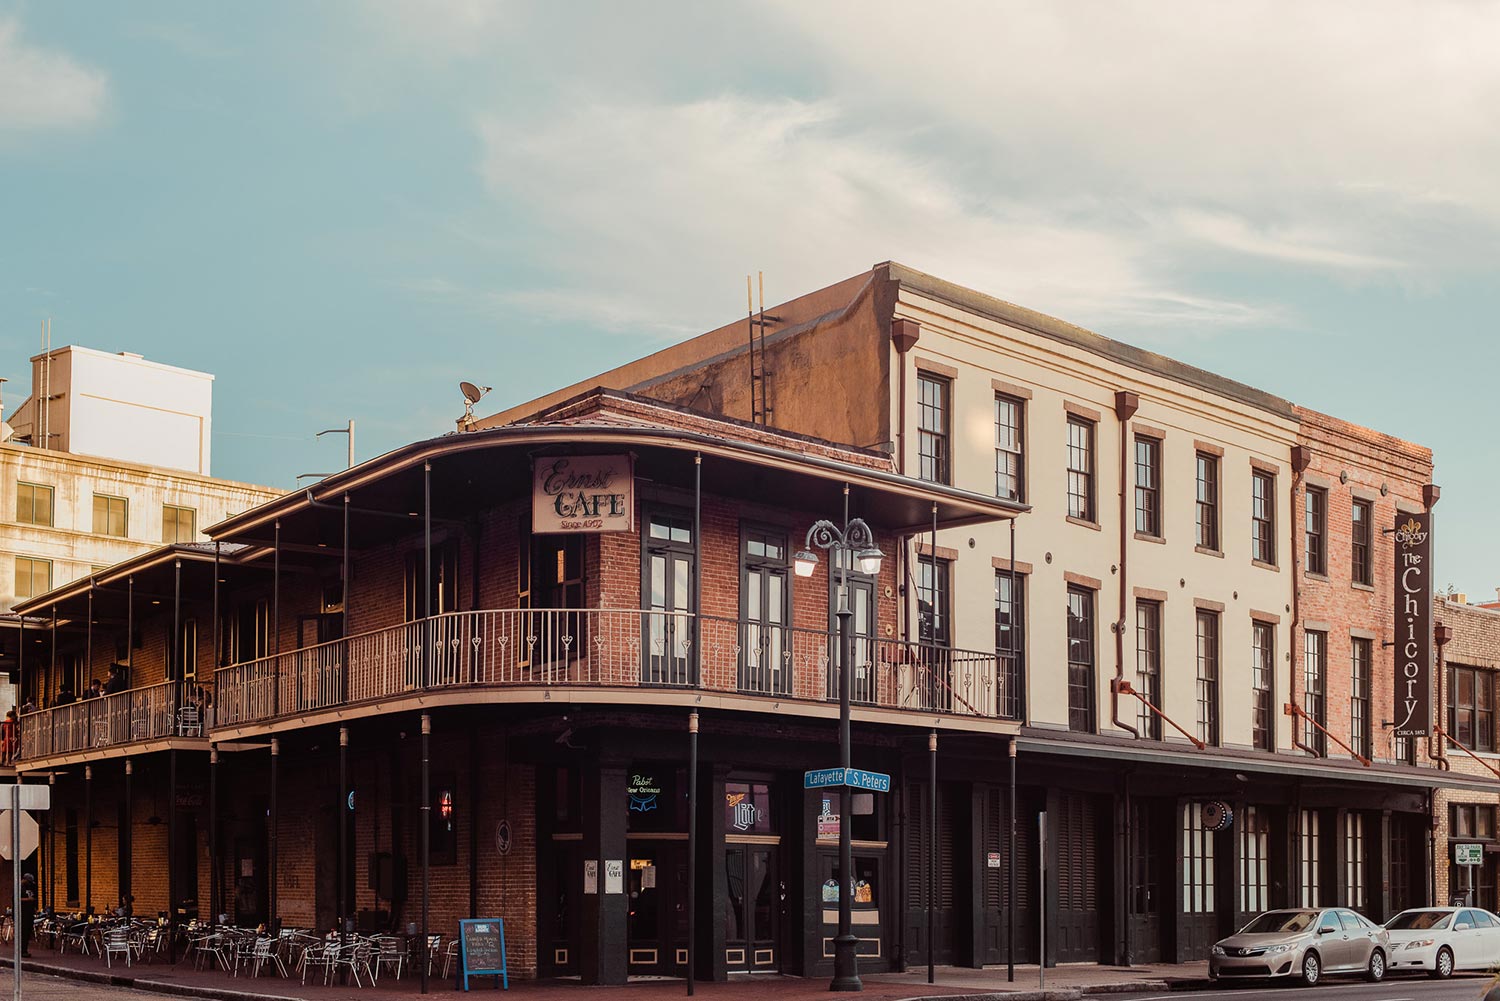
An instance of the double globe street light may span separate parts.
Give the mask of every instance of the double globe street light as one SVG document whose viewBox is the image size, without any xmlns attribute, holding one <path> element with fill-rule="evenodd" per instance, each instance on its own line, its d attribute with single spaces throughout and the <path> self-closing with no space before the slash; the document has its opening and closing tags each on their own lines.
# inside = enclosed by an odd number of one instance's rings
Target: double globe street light
<svg viewBox="0 0 1500 1001">
<path fill-rule="evenodd" d="M 860 572 L 872 576 L 879 575 L 884 555 L 875 544 L 873 533 L 865 521 L 857 518 L 847 522 L 842 530 L 830 521 L 820 520 L 809 529 L 803 550 L 794 556 L 794 572 L 799 578 L 811 577 L 820 561 L 815 548 L 830 552 L 839 574 L 839 599 L 837 611 L 840 651 L 840 763 L 846 777 L 851 766 L 850 697 L 850 666 L 853 660 L 852 613 L 848 591 L 848 573 L 851 566 L 857 565 Z M 843 784 L 840 791 L 839 840 L 839 908 L 838 933 L 834 941 L 834 975 L 830 985 L 830 991 L 849 992 L 862 991 L 862 984 L 857 972 L 857 940 L 852 932 L 852 892 L 854 884 L 852 851 L 850 786 Z"/>
</svg>

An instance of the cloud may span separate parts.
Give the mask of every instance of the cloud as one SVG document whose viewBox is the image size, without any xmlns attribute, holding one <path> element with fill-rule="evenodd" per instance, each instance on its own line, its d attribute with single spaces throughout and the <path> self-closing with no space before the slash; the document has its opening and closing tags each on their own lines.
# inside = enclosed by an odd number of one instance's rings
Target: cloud
<svg viewBox="0 0 1500 1001">
<path fill-rule="evenodd" d="M 107 79 L 101 71 L 82 65 L 67 54 L 31 45 L 23 41 L 20 22 L 14 17 L 0 17 L 0 132 L 78 127 L 90 124 L 101 115 L 107 99 Z"/>
</svg>

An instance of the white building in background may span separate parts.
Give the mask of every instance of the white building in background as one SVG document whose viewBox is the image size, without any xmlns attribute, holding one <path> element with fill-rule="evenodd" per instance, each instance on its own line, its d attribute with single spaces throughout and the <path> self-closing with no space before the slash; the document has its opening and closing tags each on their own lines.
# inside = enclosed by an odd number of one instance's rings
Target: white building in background
<svg viewBox="0 0 1500 1001">
<path fill-rule="evenodd" d="M 0 588 L 0 670 L 14 672 L 20 639 L 19 620 L 7 613 L 18 600 L 85 577 L 105 567 L 166 544 L 206 541 L 202 528 L 281 494 L 278 489 L 210 477 L 212 375 L 162 364 L 125 351 L 115 354 L 69 345 L 31 358 L 32 388 L 8 424 L 0 424 Z M 27 659 L 41 654 L 43 636 L 28 636 Z M 13 703 L 12 687 L 0 686 L 0 714 Z"/>
</svg>

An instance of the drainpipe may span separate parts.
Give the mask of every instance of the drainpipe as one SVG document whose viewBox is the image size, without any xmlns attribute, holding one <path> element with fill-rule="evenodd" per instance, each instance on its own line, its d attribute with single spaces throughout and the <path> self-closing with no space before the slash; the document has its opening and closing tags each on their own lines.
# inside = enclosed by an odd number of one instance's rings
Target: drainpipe
<svg viewBox="0 0 1500 1001">
<path fill-rule="evenodd" d="M 902 318 L 892 318 L 890 336 L 898 354 L 898 412 L 896 416 L 894 437 L 895 445 L 896 473 L 905 475 L 905 434 L 907 378 L 907 355 L 920 338 L 921 326 L 918 321 Z M 910 536 L 902 539 L 899 570 L 903 597 L 901 608 L 903 641 L 910 641 L 910 599 L 905 595 L 906 583 L 910 577 L 911 556 L 910 551 Z"/>
<path fill-rule="evenodd" d="M 1124 681 L 1124 638 L 1127 617 L 1128 583 L 1128 521 L 1127 462 L 1129 441 L 1128 426 L 1130 420 L 1139 409 L 1139 395 L 1133 392 L 1117 391 L 1115 395 L 1115 412 L 1119 422 L 1120 446 L 1119 491 L 1119 563 L 1118 567 L 1119 589 L 1118 617 L 1112 628 L 1115 634 L 1116 646 L 1115 676 L 1111 685 L 1112 723 L 1117 728 L 1130 732 L 1135 740 L 1140 738 L 1140 730 L 1122 721 L 1120 714 L 1120 702 L 1121 686 Z"/>
<path fill-rule="evenodd" d="M 1436 680 L 1436 699 L 1432 710 L 1441 721 L 1445 705 L 1442 701 L 1442 680 L 1445 673 L 1445 647 L 1452 638 L 1452 629 L 1439 621 L 1435 626 L 1433 636 L 1436 649 L 1436 667 L 1434 673 Z M 1451 765 L 1447 756 L 1446 744 L 1452 739 L 1443 725 L 1439 724 L 1431 728 L 1437 739 L 1437 765 L 1440 771 L 1451 771 Z"/>
<path fill-rule="evenodd" d="M 1296 530 L 1296 514 L 1300 489 L 1304 474 L 1311 462 L 1311 451 L 1307 446 L 1297 445 L 1291 449 L 1291 461 L 1293 473 L 1290 490 L 1291 556 L 1291 570 L 1293 575 L 1292 608 L 1289 641 L 1289 674 L 1288 703 L 1284 709 L 1291 722 L 1291 742 L 1294 750 L 1302 750 L 1316 757 L 1318 752 L 1300 740 L 1301 718 L 1298 714 L 1297 696 L 1298 688 L 1298 636 L 1300 625 L 1300 582 L 1303 576 L 1302 557 L 1297 544 L 1299 534 Z"/>
<path fill-rule="evenodd" d="M 1431 714 L 1441 721 L 1445 721 L 1443 696 L 1444 674 L 1443 648 L 1448 638 L 1441 633 L 1446 628 L 1439 624 L 1433 633 L 1437 648 L 1437 662 L 1433 677 Z M 1439 769 L 1445 771 L 1449 770 L 1446 747 L 1447 742 L 1442 726 L 1430 726 L 1429 755 L 1436 763 Z M 1433 533 L 1432 509 L 1441 497 L 1441 489 L 1436 483 L 1427 483 L 1422 488 L 1424 507 L 1429 516 L 1428 527 L 1429 536 Z M 1435 553 L 1435 538 L 1432 538 L 1430 551 Z"/>
</svg>

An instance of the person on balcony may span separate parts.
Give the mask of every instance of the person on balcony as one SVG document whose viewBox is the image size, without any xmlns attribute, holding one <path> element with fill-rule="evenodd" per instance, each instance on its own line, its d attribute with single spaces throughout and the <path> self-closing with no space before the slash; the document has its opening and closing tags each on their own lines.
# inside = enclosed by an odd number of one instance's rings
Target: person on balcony
<svg viewBox="0 0 1500 1001">
<path fill-rule="evenodd" d="M 71 687 L 71 682 L 65 679 L 61 685 L 55 703 L 56 706 L 62 706 L 72 704 L 77 700 Z"/>
<path fill-rule="evenodd" d="M 117 663 L 110 665 L 108 679 L 102 692 L 106 695 L 116 694 L 127 690 L 128 686 L 126 679 L 124 666 Z"/>
<path fill-rule="evenodd" d="M 83 698 L 87 699 L 98 698 L 103 695 L 103 691 L 100 680 L 96 678 L 91 680 L 89 687 L 84 693 Z"/>
<path fill-rule="evenodd" d="M 16 710 L 12 708 L 6 712 L 3 723 L 0 723 L 0 761 L 7 765 L 12 764 L 16 758 L 19 746 L 19 720 Z"/>
</svg>

